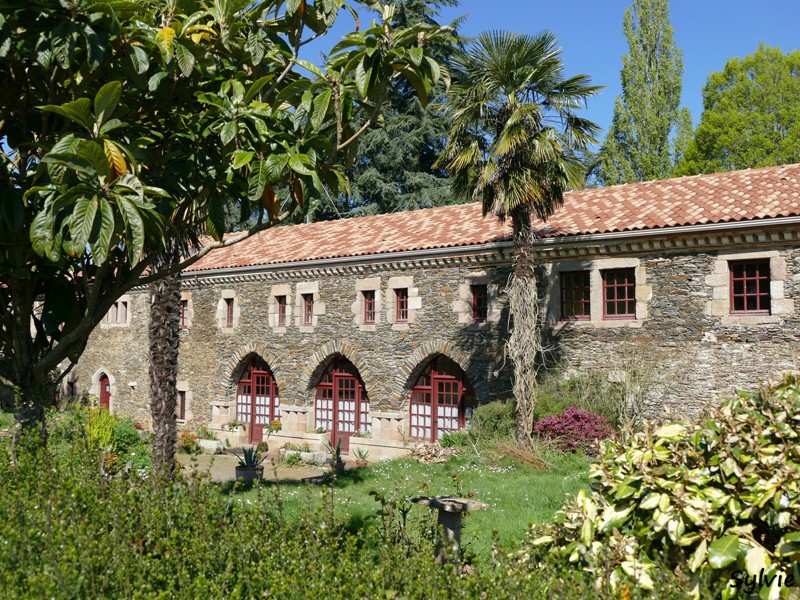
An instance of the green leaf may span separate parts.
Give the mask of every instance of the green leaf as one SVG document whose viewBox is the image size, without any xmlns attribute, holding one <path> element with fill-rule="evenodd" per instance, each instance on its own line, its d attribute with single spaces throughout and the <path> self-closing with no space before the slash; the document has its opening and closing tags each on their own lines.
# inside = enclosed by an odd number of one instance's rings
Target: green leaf
<svg viewBox="0 0 800 600">
<path fill-rule="evenodd" d="M 112 81 L 102 86 L 95 97 L 94 103 L 95 121 L 98 126 L 102 126 L 114 112 L 120 100 L 122 92 L 122 84 L 118 81 Z"/>
<path fill-rule="evenodd" d="M 98 202 L 96 197 L 89 198 L 84 196 L 77 201 L 73 210 L 73 217 L 70 228 L 72 233 L 73 240 L 81 245 L 85 245 L 90 237 L 98 207 Z"/>
<path fill-rule="evenodd" d="M 111 241 L 113 236 L 115 223 L 113 209 L 108 201 L 104 198 L 99 198 L 100 226 L 96 239 L 91 244 L 91 252 L 93 261 L 98 265 L 102 265 L 107 259 L 111 246 Z"/>
<path fill-rule="evenodd" d="M 695 551 L 692 555 L 689 562 L 689 567 L 692 572 L 696 572 L 704 562 L 706 558 L 707 554 L 707 543 L 704 538 L 700 543 Z"/>
<path fill-rule="evenodd" d="M 119 204 L 122 209 L 123 219 L 126 225 L 127 241 L 126 243 L 129 262 L 132 264 L 138 263 L 144 248 L 145 229 L 143 220 L 136 206 L 126 197 L 120 196 L 118 199 Z"/>
<path fill-rule="evenodd" d="M 100 135 L 105 135 L 116 129 L 127 126 L 127 124 L 115 118 L 113 118 L 106 121 L 102 126 L 99 131 Z"/>
<path fill-rule="evenodd" d="M 423 48 L 419 47 L 413 47 L 408 50 L 408 55 L 412 62 L 415 66 L 419 67 L 422 63 L 424 52 Z"/>
<path fill-rule="evenodd" d="M 94 177 L 97 173 L 90 161 L 73 153 L 49 153 L 42 158 L 42 162 L 44 163 L 61 165 L 78 172 Z"/>
<path fill-rule="evenodd" d="M 316 131 L 320 130 L 324 122 L 332 96 L 332 90 L 329 87 L 315 97 L 313 103 L 313 110 L 311 120 L 312 127 Z"/>
<path fill-rule="evenodd" d="M 87 98 L 80 98 L 74 101 L 66 103 L 60 106 L 52 105 L 39 106 L 40 109 L 48 112 L 52 112 L 83 126 L 91 134 L 94 120 L 91 114 L 91 101 Z"/>
<path fill-rule="evenodd" d="M 234 169 L 238 169 L 250 163 L 254 155 L 253 151 L 238 150 L 233 153 L 233 162 L 232 166 Z"/>
<path fill-rule="evenodd" d="M 85 159 L 90 162 L 92 166 L 99 176 L 108 178 L 110 174 L 110 166 L 106 155 L 103 148 L 97 142 L 84 140 L 79 145 L 77 151 L 77 155 Z"/>
<path fill-rule="evenodd" d="M 737 557 L 739 549 L 739 538 L 733 534 L 716 540 L 710 544 L 708 552 L 708 559 L 711 566 L 716 569 L 720 569 L 725 567 L 735 561 Z"/>
<path fill-rule="evenodd" d="M 263 193 L 264 189 L 268 182 L 269 176 L 269 170 L 263 161 L 259 161 L 254 164 L 252 173 L 248 179 L 248 199 L 255 202 L 259 200 Z"/>
<path fill-rule="evenodd" d="M 140 75 L 146 73 L 149 68 L 149 60 L 145 51 L 141 46 L 135 45 L 129 45 L 127 50 L 136 73 Z"/>
<path fill-rule="evenodd" d="M 195 58 L 191 51 L 181 44 L 177 44 L 175 47 L 175 55 L 179 69 L 185 77 L 190 77 L 196 62 Z"/>
<path fill-rule="evenodd" d="M 244 99 L 245 103 L 249 103 L 267 83 L 269 83 L 276 76 L 273 74 L 271 74 L 260 78 L 253 83 L 250 87 L 246 94 Z"/>
<path fill-rule="evenodd" d="M 30 232 L 30 237 L 33 249 L 38 255 L 47 257 L 54 261 L 58 258 L 52 258 L 51 255 L 53 248 L 53 228 L 54 222 L 49 211 L 43 210 L 36 214 L 32 222 Z"/>
<path fill-rule="evenodd" d="M 279 183 L 284 169 L 285 169 L 289 161 L 289 155 L 285 154 L 273 154 L 268 156 L 265 162 L 268 170 L 268 183 L 275 184 Z"/>
<path fill-rule="evenodd" d="M 237 133 L 237 126 L 236 122 L 227 122 L 221 129 L 220 134 L 220 138 L 223 145 L 226 145 L 232 141 L 235 137 Z"/>
<path fill-rule="evenodd" d="M 315 171 L 304 164 L 303 157 L 306 155 L 297 154 L 293 154 L 289 156 L 288 163 L 290 168 L 294 171 L 300 174 L 309 176 L 315 174 Z"/>
<path fill-rule="evenodd" d="M 116 179 L 113 184 L 113 188 L 123 188 L 134 192 L 140 201 L 144 201 L 144 188 L 140 180 L 134 175 L 128 173 Z"/>
<path fill-rule="evenodd" d="M 299 59 L 294 59 L 294 62 L 299 66 L 309 71 L 321 79 L 325 79 L 325 74 L 317 66 L 310 62 L 305 60 Z"/>
</svg>

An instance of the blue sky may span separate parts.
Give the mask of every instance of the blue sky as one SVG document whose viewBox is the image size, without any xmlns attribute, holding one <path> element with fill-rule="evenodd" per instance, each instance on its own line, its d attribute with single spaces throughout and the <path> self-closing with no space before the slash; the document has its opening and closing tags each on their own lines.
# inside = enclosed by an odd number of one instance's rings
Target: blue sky
<svg viewBox="0 0 800 600">
<path fill-rule="evenodd" d="M 468 15 L 462 27 L 463 35 L 471 36 L 491 28 L 533 34 L 545 29 L 551 29 L 561 41 L 567 76 L 586 73 L 592 76 L 594 83 L 607 86 L 601 95 L 593 99 L 584 115 L 599 124 L 605 131 L 612 119 L 614 99 L 621 91 L 619 77 L 622 56 L 628 49 L 622 30 L 624 8 L 631 4 L 631 0 L 571 0 L 559 2 L 543 2 L 531 0 L 462 0 L 460 7 L 443 10 L 442 22 L 447 23 L 457 16 Z M 671 19 L 677 44 L 683 51 L 684 73 L 682 104 L 690 109 L 695 125 L 699 122 L 702 109 L 702 89 L 710 73 L 722 70 L 727 60 L 735 56 L 742 57 L 755 51 L 760 41 L 788 52 L 800 48 L 800 2 L 796 0 L 672 0 L 671 5 Z M 352 19 L 343 12 L 337 25 L 352 28 Z M 320 45 L 330 47 L 332 40 L 327 39 Z"/>
</svg>

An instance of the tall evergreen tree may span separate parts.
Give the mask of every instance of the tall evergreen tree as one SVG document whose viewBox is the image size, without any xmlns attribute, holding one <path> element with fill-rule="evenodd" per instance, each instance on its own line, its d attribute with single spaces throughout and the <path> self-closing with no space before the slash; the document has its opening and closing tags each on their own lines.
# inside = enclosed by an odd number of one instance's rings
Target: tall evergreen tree
<svg viewBox="0 0 800 600">
<path fill-rule="evenodd" d="M 677 174 L 688 175 L 800 162 L 800 50 L 784 54 L 779 48 L 771 48 L 762 44 L 754 53 L 742 59 L 734 58 L 727 62 L 723 71 L 711 75 L 703 91 L 704 111 L 694 137 L 688 145 L 677 170 Z"/>
<path fill-rule="evenodd" d="M 434 162 L 443 150 L 447 131 L 446 121 L 433 102 L 423 106 L 410 83 L 398 79 L 392 86 L 382 126 L 366 133 L 361 140 L 353 165 L 348 173 L 352 187 L 351 195 L 323 205 L 315 218 L 335 218 L 341 216 L 395 212 L 455 203 L 450 192 L 446 169 L 434 167 Z M 397 3 L 394 25 L 405 27 L 419 24 L 438 25 L 441 8 L 459 5 L 459 0 L 403 0 Z M 431 53 L 446 68 L 455 46 L 439 44 L 431 47 Z M 434 96 L 443 94 L 445 88 L 441 87 L 434 92 Z"/>
<path fill-rule="evenodd" d="M 665 178 L 672 174 L 672 154 L 670 146 L 670 136 L 678 121 L 683 69 L 681 51 L 676 47 L 669 17 L 669 0 L 635 0 L 625 11 L 623 29 L 629 44 L 629 53 L 623 57 L 623 67 L 621 72 L 622 94 L 616 99 L 612 124 L 600 154 L 598 178 L 602 184 L 608 185 Z"/>
</svg>

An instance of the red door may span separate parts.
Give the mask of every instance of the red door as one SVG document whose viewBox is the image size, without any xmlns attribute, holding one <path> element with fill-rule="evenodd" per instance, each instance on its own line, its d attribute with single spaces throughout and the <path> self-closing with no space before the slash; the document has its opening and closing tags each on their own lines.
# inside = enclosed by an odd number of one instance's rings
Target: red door
<svg viewBox="0 0 800 600">
<path fill-rule="evenodd" d="M 411 393 L 410 411 L 411 423 L 411 436 L 418 439 L 434 442 L 441 436 L 449 432 L 459 430 L 465 426 L 474 402 L 474 396 L 462 369 L 452 361 L 443 357 L 437 357 L 427 366 L 420 375 Z"/>
<path fill-rule="evenodd" d="M 369 416 L 369 400 L 363 384 L 354 365 L 341 357 L 330 365 L 317 386 L 315 411 L 317 428 L 323 428 L 330 436 L 331 445 L 336 446 L 340 441 L 343 454 L 349 452 L 350 437 L 358 433 L 371 431 L 371 422 Z"/>
<path fill-rule="evenodd" d="M 266 364 L 258 358 L 250 367 L 245 370 L 239 382 L 237 390 L 237 421 L 241 421 L 247 425 L 250 443 L 257 444 L 263 440 L 263 430 L 269 423 L 280 419 L 280 402 L 276 384 Z"/>
<path fill-rule="evenodd" d="M 110 410 L 110 398 L 111 394 L 110 389 L 110 381 L 107 375 L 104 373 L 100 375 L 99 382 L 100 388 L 99 403 L 100 407 Z"/>
</svg>

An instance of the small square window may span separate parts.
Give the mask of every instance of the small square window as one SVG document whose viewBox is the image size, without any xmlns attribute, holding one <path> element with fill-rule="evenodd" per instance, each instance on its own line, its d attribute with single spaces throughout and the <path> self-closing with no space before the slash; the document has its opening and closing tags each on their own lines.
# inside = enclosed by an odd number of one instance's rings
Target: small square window
<svg viewBox="0 0 800 600">
<path fill-rule="evenodd" d="M 487 321 L 488 307 L 488 294 L 487 285 L 482 284 L 471 285 L 472 299 L 472 314 L 474 323 L 484 323 Z"/>
<path fill-rule="evenodd" d="M 770 282 L 770 268 L 769 259 L 761 260 L 739 261 L 729 261 L 730 281 L 730 314 L 759 315 L 769 315 L 771 311 Z"/>
<path fill-rule="evenodd" d="M 402 323 L 408 322 L 409 311 L 408 308 L 408 288 L 397 288 L 395 291 L 395 303 L 396 307 L 395 322 Z"/>
<path fill-rule="evenodd" d="M 234 298 L 225 298 L 225 328 L 232 328 L 234 324 Z"/>
<path fill-rule="evenodd" d="M 314 307 L 313 294 L 307 293 L 309 294 L 302 294 L 303 306 L 303 326 L 311 326 L 313 323 L 313 315 Z"/>
<path fill-rule="evenodd" d="M 608 319 L 631 320 L 636 319 L 635 278 L 635 268 L 624 268 L 622 269 L 611 269 L 601 271 L 603 286 L 603 318 Z"/>
<path fill-rule="evenodd" d="M 561 312 L 561 321 L 581 321 L 590 319 L 590 275 L 589 271 L 560 272 Z"/>
<path fill-rule="evenodd" d="M 364 324 L 374 324 L 376 319 L 376 304 L 375 291 L 373 290 L 362 291 L 364 308 Z"/>
<path fill-rule="evenodd" d="M 181 329 L 188 330 L 190 325 L 189 316 L 189 300 L 181 300 L 181 313 L 180 315 Z"/>
<path fill-rule="evenodd" d="M 287 318 L 287 298 L 284 294 L 280 296 L 276 296 L 277 314 L 277 323 L 279 327 L 285 327 Z"/>
<path fill-rule="evenodd" d="M 123 324 L 127 323 L 128 309 L 128 301 L 117 301 L 111 306 L 104 319 L 103 322 L 111 324 Z"/>
</svg>

